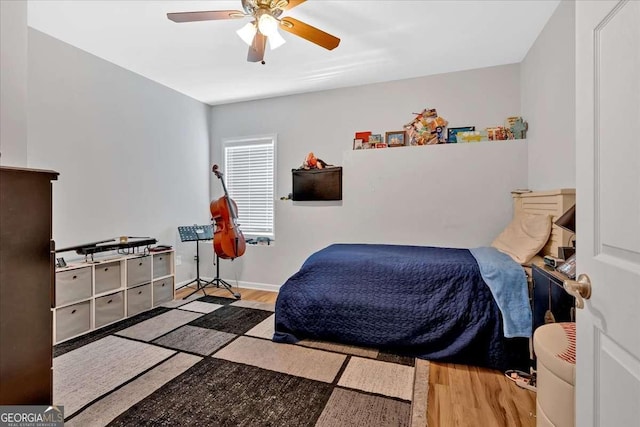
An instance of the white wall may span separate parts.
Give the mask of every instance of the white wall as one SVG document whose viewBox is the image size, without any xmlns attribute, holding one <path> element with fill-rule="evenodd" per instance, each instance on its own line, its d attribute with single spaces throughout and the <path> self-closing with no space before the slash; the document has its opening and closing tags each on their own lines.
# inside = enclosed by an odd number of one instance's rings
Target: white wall
<svg viewBox="0 0 640 427">
<path fill-rule="evenodd" d="M 59 248 L 123 235 L 156 237 L 160 243 L 176 245 L 183 262 L 177 269 L 178 281 L 185 280 L 196 275 L 192 256 L 196 247 L 191 243 L 180 244 L 176 226 L 208 222 L 209 184 L 209 165 L 208 106 L 35 30 L 29 28 L 29 94 L 28 99 L 29 125 L 28 167 L 52 169 L 60 173 L 59 180 L 54 183 L 53 235 Z"/>
<path fill-rule="evenodd" d="M 566 0 L 561 2 L 521 64 L 522 114 L 529 124 L 528 136 L 529 150 L 528 154 L 529 188 L 536 190 L 543 190 L 575 187 L 575 2 Z"/>
<path fill-rule="evenodd" d="M 228 137 L 277 133 L 277 177 L 276 192 L 278 197 L 292 192 L 291 169 L 299 166 L 310 150 L 326 162 L 344 166 L 343 203 L 298 203 L 277 200 L 276 205 L 275 246 L 249 246 L 244 256 L 232 262 L 222 261 L 222 277 L 245 282 L 280 286 L 312 252 L 334 242 L 370 242 L 454 246 L 470 246 L 487 245 L 510 220 L 512 208 L 509 190 L 527 186 L 527 155 L 525 142 L 393 148 L 377 151 L 351 151 L 354 132 L 365 130 L 381 133 L 400 129 L 425 107 L 434 107 L 453 126 L 475 125 L 480 128 L 503 123 L 506 117 L 520 114 L 520 65 L 509 65 L 329 91 L 217 106 L 212 109 L 212 163 L 221 163 L 221 140 Z M 211 199 L 223 194 L 220 185 L 212 175 Z"/>
<path fill-rule="evenodd" d="M 0 1 L 0 64 L 1 68 L 0 77 L 0 165 L 27 166 L 27 114 L 26 110 L 27 90 L 27 1 Z"/>
</svg>

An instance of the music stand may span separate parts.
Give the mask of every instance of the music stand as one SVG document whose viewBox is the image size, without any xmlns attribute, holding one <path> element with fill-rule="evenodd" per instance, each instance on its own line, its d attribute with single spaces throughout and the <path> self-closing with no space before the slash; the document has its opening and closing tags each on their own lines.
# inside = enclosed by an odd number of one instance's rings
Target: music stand
<svg viewBox="0 0 640 427">
<path fill-rule="evenodd" d="M 208 282 L 200 278 L 199 265 L 199 241 L 204 240 L 213 240 L 213 225 L 196 225 L 192 226 L 179 226 L 178 229 L 181 241 L 195 241 L 197 250 L 196 261 L 196 265 L 197 277 L 188 283 L 179 287 L 178 289 L 188 286 L 196 282 L 196 289 L 192 292 L 184 297 L 183 300 L 202 290 L 204 295 L 206 295 L 205 288 L 214 285 L 218 288 L 223 287 L 229 291 L 237 300 L 241 299 L 241 295 L 237 292 L 233 292 L 232 287 L 229 283 L 220 278 L 219 265 L 219 257 L 216 253 L 216 277 L 212 280 Z"/>
<path fill-rule="evenodd" d="M 177 288 L 176 290 L 186 287 L 194 283 L 196 284 L 196 289 L 191 293 L 182 299 L 185 299 L 202 289 L 205 296 L 206 295 L 204 288 L 211 283 L 201 279 L 199 267 L 199 241 L 204 240 L 213 240 L 213 229 L 212 225 L 194 225 L 192 226 L 179 226 L 178 231 L 182 242 L 195 241 L 196 243 L 196 278 L 193 280 Z"/>
<path fill-rule="evenodd" d="M 219 265 L 220 265 L 219 261 L 220 259 L 217 252 L 215 256 L 216 272 L 216 276 L 209 284 L 215 285 L 216 287 L 220 288 L 221 286 L 228 290 L 236 299 L 241 300 L 241 294 L 233 291 L 231 285 L 220 277 L 220 270 Z"/>
</svg>

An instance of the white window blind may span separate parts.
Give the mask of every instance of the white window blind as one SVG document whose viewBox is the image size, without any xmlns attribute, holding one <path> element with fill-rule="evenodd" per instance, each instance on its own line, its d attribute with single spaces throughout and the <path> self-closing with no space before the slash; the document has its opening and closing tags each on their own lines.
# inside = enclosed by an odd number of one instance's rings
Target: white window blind
<svg viewBox="0 0 640 427">
<path fill-rule="evenodd" d="M 225 168 L 225 181 L 229 195 L 236 203 L 238 207 L 238 223 L 243 234 L 250 236 L 261 236 L 274 237 L 274 164 L 275 136 L 236 140 L 227 140 L 223 141 Z"/>
</svg>

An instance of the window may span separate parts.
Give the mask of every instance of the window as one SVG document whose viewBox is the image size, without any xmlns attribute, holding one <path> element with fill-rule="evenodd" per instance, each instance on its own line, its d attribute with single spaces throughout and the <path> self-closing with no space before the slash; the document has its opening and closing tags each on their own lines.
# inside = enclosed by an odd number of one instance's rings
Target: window
<svg viewBox="0 0 640 427">
<path fill-rule="evenodd" d="M 248 237 L 259 236 L 274 237 L 274 164 L 276 135 L 270 135 L 240 139 L 227 139 L 223 141 L 223 148 L 225 181 L 229 195 L 236 203 L 238 207 L 238 223 L 243 233 Z"/>
</svg>

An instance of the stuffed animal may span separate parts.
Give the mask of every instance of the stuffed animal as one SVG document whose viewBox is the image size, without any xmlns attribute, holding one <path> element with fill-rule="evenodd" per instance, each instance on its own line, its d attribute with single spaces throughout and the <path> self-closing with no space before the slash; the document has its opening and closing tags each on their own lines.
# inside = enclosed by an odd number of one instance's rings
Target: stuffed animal
<svg viewBox="0 0 640 427">
<path fill-rule="evenodd" d="M 316 157 L 313 152 L 310 152 L 306 157 L 302 165 L 303 170 L 304 169 L 322 169 L 326 167 L 328 165 L 324 161 Z"/>
</svg>

